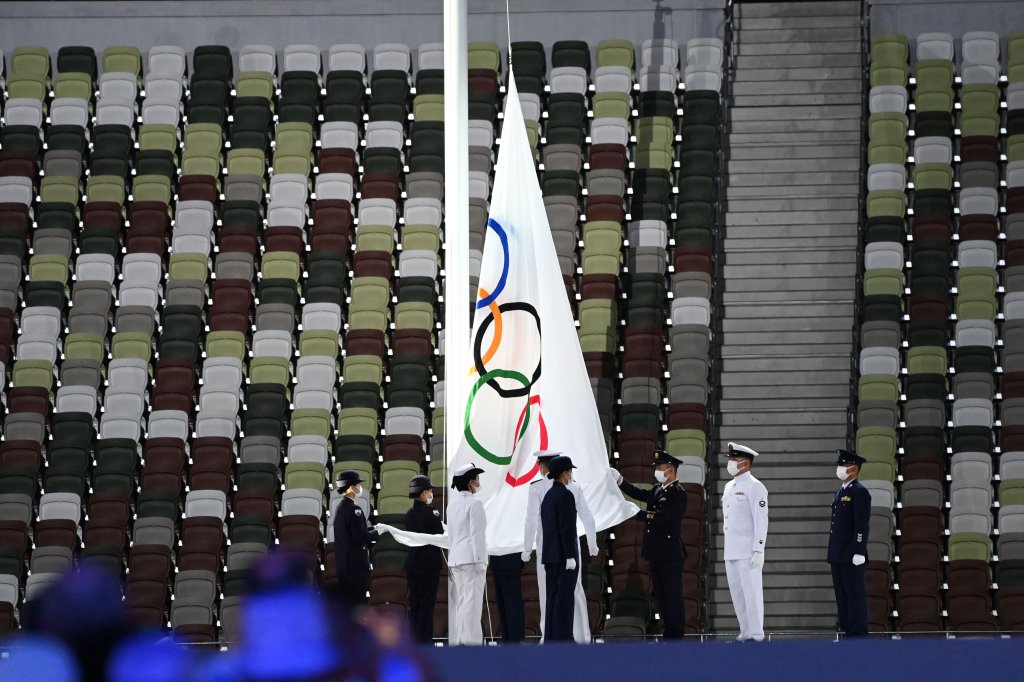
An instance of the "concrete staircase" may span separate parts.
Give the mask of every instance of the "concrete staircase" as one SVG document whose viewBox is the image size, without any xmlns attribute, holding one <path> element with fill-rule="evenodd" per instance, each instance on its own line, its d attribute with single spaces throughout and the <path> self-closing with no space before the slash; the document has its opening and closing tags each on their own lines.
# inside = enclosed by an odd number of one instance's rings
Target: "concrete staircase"
<svg viewBox="0 0 1024 682">
<path fill-rule="evenodd" d="M 718 456 L 730 441 L 745 443 L 762 453 L 753 470 L 769 489 L 770 521 L 764 585 L 766 631 L 829 630 L 835 625 L 835 610 L 830 574 L 825 559 L 831 500 L 835 488 L 834 451 L 846 443 L 857 266 L 862 114 L 861 2 L 740 3 L 736 6 L 735 69 L 729 118 L 724 260 L 723 325 Z M 713 467 L 711 513 L 710 628 L 720 634 L 738 630 L 724 571 L 720 495 L 728 477 L 723 466 Z"/>
</svg>

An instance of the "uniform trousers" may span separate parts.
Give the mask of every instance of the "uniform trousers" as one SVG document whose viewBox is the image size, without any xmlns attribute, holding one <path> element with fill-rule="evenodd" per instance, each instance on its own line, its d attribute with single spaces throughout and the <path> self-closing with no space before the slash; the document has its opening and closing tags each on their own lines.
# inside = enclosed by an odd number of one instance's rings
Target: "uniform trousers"
<svg viewBox="0 0 1024 682">
<path fill-rule="evenodd" d="M 426 568 L 420 567 L 407 572 L 407 581 L 409 589 L 409 610 L 410 624 L 415 640 L 421 643 L 429 643 L 433 640 L 434 611 L 440 574 L 440 567 L 434 568 Z"/>
<path fill-rule="evenodd" d="M 740 631 L 737 640 L 752 639 L 760 642 L 764 637 L 763 626 L 763 613 L 762 568 L 750 568 L 750 558 L 735 560 L 726 560 L 726 572 L 733 605 L 738 619 Z"/>
<path fill-rule="evenodd" d="M 338 592 L 344 601 L 351 606 L 367 604 L 367 594 L 369 586 L 370 574 L 370 569 L 356 569 L 354 570 L 342 570 L 337 572 L 337 578 Z"/>
<path fill-rule="evenodd" d="M 573 627 L 575 603 L 575 598 L 574 594 L 579 574 L 579 566 L 572 570 L 568 570 L 563 563 L 544 564 L 546 585 L 545 642 L 561 641 L 566 642 L 573 641 Z"/>
<path fill-rule="evenodd" d="M 664 622 L 664 639 L 682 639 L 685 633 L 685 603 L 683 599 L 683 560 L 675 561 L 650 561 L 651 570 L 652 586 L 659 610 Z"/>
<path fill-rule="evenodd" d="M 867 635 L 868 627 L 868 608 L 865 581 L 865 565 L 855 566 L 850 561 L 841 563 L 830 563 L 837 606 L 840 629 L 849 637 L 863 637 Z"/>
<path fill-rule="evenodd" d="M 577 567 L 577 582 L 574 592 L 573 638 L 577 643 L 586 644 L 591 643 L 592 636 L 589 624 L 589 615 L 586 594 L 582 584 L 582 571 Z M 537 573 L 542 641 L 545 635 L 546 619 L 546 583 L 545 564 L 537 562 Z M 542 554 L 542 544 L 538 538 L 537 547 L 537 553 L 538 559 Z M 579 554 L 579 543 L 576 548 Z"/>
<path fill-rule="evenodd" d="M 525 609 L 522 590 L 522 564 L 519 554 L 491 557 L 490 566 L 495 588 L 503 641 L 510 643 L 522 642 L 525 638 Z"/>
<path fill-rule="evenodd" d="M 451 566 L 453 597 L 455 608 L 455 621 L 449 625 L 450 631 L 449 643 L 453 645 L 459 644 L 470 645 L 479 645 L 483 644 L 482 610 L 486 584 L 486 563 L 475 563 Z"/>
</svg>

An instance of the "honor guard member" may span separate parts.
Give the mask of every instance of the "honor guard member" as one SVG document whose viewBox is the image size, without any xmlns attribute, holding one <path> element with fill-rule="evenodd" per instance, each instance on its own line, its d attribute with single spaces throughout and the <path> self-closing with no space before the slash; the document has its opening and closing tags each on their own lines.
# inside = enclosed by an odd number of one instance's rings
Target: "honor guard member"
<svg viewBox="0 0 1024 682">
<path fill-rule="evenodd" d="M 433 639 L 433 629 L 434 611 L 440 574 L 443 567 L 443 556 L 439 547 L 427 545 L 408 549 L 405 565 L 409 592 L 409 615 L 411 628 L 416 641 L 429 644 Z M 433 499 L 433 485 L 428 476 L 418 475 L 409 481 L 409 497 L 415 501 L 405 516 L 405 529 L 412 532 L 441 535 L 445 532 L 439 511 L 431 506 Z"/>
<path fill-rule="evenodd" d="M 727 471 L 734 478 L 726 484 L 722 497 L 724 524 L 724 557 L 730 593 L 740 629 L 737 641 L 751 640 L 760 641 L 764 640 L 762 574 L 768 523 L 767 490 L 763 484 L 749 472 L 758 453 L 749 447 L 729 442 Z"/>
<path fill-rule="evenodd" d="M 524 550 L 522 554 L 522 563 L 529 563 L 535 543 L 539 557 L 543 555 L 543 537 L 540 526 L 540 511 L 543 498 L 553 485 L 553 481 L 547 477 L 551 459 L 564 453 L 548 450 L 535 452 L 542 478 L 530 483 L 524 534 Z M 577 482 L 571 481 L 567 487 L 576 499 L 578 517 L 583 526 L 591 556 L 596 556 L 599 551 L 596 538 L 596 524 L 582 489 Z M 574 594 L 575 600 L 573 630 L 576 643 L 591 643 L 591 635 L 586 595 L 581 579 L 582 573 L 581 569 Z M 546 584 L 545 569 L 542 561 L 537 561 L 537 575 L 542 639 L 544 634 L 546 609 Z"/>
<path fill-rule="evenodd" d="M 677 468 L 682 462 L 663 450 L 656 450 L 654 463 L 656 483 L 650 490 L 642 489 L 623 479 L 617 471 L 611 470 L 621 491 L 633 498 L 646 503 L 646 510 L 639 515 L 645 522 L 645 532 L 641 549 L 641 556 L 650 562 L 653 591 L 665 623 L 664 639 L 681 639 L 685 633 L 685 604 L 683 598 L 683 565 L 686 555 L 681 533 L 687 506 L 687 496 L 677 478 Z"/>
<path fill-rule="evenodd" d="M 838 449 L 836 475 L 843 483 L 837 491 L 833 501 L 827 560 L 830 565 L 836 599 L 840 631 L 851 637 L 863 637 L 867 635 L 868 611 L 865 582 L 871 499 L 869 491 L 857 479 L 861 465 L 867 460 L 848 450 Z"/>
<path fill-rule="evenodd" d="M 486 581 L 487 557 L 486 532 L 486 517 L 483 503 L 474 497 L 480 486 L 479 474 L 485 470 L 466 463 L 455 470 L 452 485 L 459 492 L 449 501 L 447 514 L 450 541 L 449 564 L 451 570 L 456 622 L 451 625 L 450 644 L 479 645 L 483 643 L 483 633 L 481 620 Z"/>
<path fill-rule="evenodd" d="M 576 533 L 577 521 L 576 499 L 566 486 L 572 481 L 572 469 L 576 468 L 569 457 L 560 454 L 550 461 L 547 477 L 553 481 L 551 488 L 545 495 L 541 507 L 541 521 L 543 536 L 543 546 L 541 560 L 544 564 L 546 585 L 545 641 L 549 642 L 564 641 L 573 641 L 573 618 L 575 603 L 575 590 L 579 569 L 579 547 Z"/>
<path fill-rule="evenodd" d="M 338 506 L 334 520 L 336 574 L 340 595 L 349 605 L 366 604 L 369 584 L 370 570 L 369 548 L 371 543 L 377 536 L 377 531 L 369 526 L 364 513 L 354 499 L 360 494 L 362 480 L 357 471 L 345 470 L 338 476 L 337 488 L 343 491 L 343 496 Z"/>
</svg>

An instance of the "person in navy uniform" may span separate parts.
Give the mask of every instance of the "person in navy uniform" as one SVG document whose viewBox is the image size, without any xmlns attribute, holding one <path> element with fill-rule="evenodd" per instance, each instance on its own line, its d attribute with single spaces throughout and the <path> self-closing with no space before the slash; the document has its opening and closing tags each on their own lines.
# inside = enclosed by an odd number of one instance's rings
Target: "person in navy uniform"
<svg viewBox="0 0 1024 682">
<path fill-rule="evenodd" d="M 488 562 L 495 588 L 499 619 L 502 630 L 502 641 L 506 643 L 521 643 L 525 638 L 525 606 L 522 587 L 522 574 L 524 565 L 519 552 L 500 555 L 490 555 Z"/>
<path fill-rule="evenodd" d="M 830 565 L 836 599 L 840 631 L 850 637 L 863 637 L 867 635 L 868 611 L 865 582 L 871 499 L 869 491 L 857 479 L 861 465 L 867 460 L 848 450 L 838 449 L 836 476 L 843 482 L 833 500 L 827 559 Z"/>
<path fill-rule="evenodd" d="M 577 509 L 575 497 L 567 487 L 572 480 L 572 469 L 576 468 L 568 456 L 560 455 L 550 460 L 548 478 L 553 480 L 552 488 L 546 493 L 541 506 L 541 520 L 543 535 L 542 561 L 545 567 L 546 587 L 545 642 L 573 642 L 573 618 L 575 603 L 575 590 L 579 568 L 579 550 L 577 542 Z"/>
<path fill-rule="evenodd" d="M 682 639 L 685 633 L 685 603 L 683 599 L 683 566 L 686 554 L 682 538 L 682 523 L 687 507 L 687 496 L 677 478 L 677 469 L 682 462 L 663 450 L 656 450 L 654 464 L 657 484 L 649 490 L 642 489 L 623 479 L 617 471 L 611 470 L 619 488 L 630 497 L 646 503 L 646 510 L 637 516 L 644 519 L 646 527 L 640 555 L 650 563 L 653 591 L 665 623 L 664 639 Z"/>
<path fill-rule="evenodd" d="M 355 470 L 344 470 L 338 477 L 338 489 L 343 491 L 343 496 L 339 504 L 333 521 L 335 538 L 335 559 L 339 593 L 344 601 L 353 606 L 366 603 L 370 574 L 369 546 L 377 536 L 377 531 L 368 525 L 367 520 L 362 510 L 355 501 L 361 490 L 362 479 Z"/>
<path fill-rule="evenodd" d="M 433 639 L 434 611 L 440 575 L 444 564 L 441 549 L 436 546 L 426 545 L 409 549 L 405 564 L 409 593 L 409 615 L 412 632 L 417 642 L 430 643 Z M 415 501 L 405 516 L 405 529 L 412 532 L 440 535 L 444 530 L 439 511 L 432 507 L 434 485 L 427 476 L 417 475 L 409 481 L 409 497 Z"/>
</svg>

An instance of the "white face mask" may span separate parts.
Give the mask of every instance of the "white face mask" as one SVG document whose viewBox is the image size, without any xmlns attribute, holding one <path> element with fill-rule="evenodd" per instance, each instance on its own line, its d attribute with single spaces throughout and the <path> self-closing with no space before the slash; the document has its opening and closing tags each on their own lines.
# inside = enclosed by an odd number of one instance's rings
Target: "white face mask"
<svg viewBox="0 0 1024 682">
<path fill-rule="evenodd" d="M 845 481 L 848 476 L 848 468 L 843 466 L 837 466 L 836 471 L 836 475 L 839 480 Z"/>
<path fill-rule="evenodd" d="M 654 475 L 657 482 L 663 484 L 667 481 L 668 477 L 666 472 L 661 470 L 655 470 Z"/>
<path fill-rule="evenodd" d="M 428 505 L 432 504 L 434 498 L 433 494 L 429 494 L 424 501 Z"/>
<path fill-rule="evenodd" d="M 740 466 L 737 462 L 730 460 L 727 464 L 727 470 L 730 475 L 734 477 L 738 475 Z"/>
</svg>

